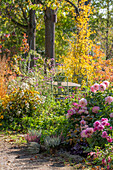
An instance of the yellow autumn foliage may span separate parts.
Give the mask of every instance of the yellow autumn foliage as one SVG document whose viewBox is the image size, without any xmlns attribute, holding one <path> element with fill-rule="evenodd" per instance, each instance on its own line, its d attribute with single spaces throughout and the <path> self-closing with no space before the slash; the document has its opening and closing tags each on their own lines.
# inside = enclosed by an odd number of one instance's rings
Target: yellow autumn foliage
<svg viewBox="0 0 113 170">
<path fill-rule="evenodd" d="M 104 58 L 105 54 L 101 51 L 99 46 L 93 44 L 93 43 L 90 38 L 90 35 L 95 32 L 91 32 L 91 30 L 89 26 L 90 14 L 92 13 L 90 4 L 86 5 L 83 4 L 85 4 L 85 0 L 81 0 L 79 6 L 80 12 L 76 19 L 77 32 L 72 35 L 76 38 L 74 38 L 73 43 L 72 41 L 68 40 L 68 42 L 70 41 L 70 48 L 68 53 L 67 56 L 60 56 L 60 60 L 59 62 L 63 64 L 62 68 L 65 74 L 69 79 L 71 81 L 73 80 L 74 82 L 79 83 L 82 85 L 86 85 L 86 84 L 90 86 L 96 81 L 100 81 L 106 78 L 108 78 L 108 76 L 104 76 L 104 73 L 100 72 L 102 71 L 102 66 L 104 67 L 106 62 Z M 106 74 L 108 74 L 113 68 L 113 66 L 110 60 L 106 70 Z M 59 70 L 61 70 L 61 66 L 59 66 Z M 91 53 L 92 51 L 94 55 L 89 54 Z M 110 65 L 111 65 L 110 69 L 108 69 Z M 97 73 L 98 71 L 98 75 Z M 98 76 L 98 80 L 97 78 Z"/>
</svg>

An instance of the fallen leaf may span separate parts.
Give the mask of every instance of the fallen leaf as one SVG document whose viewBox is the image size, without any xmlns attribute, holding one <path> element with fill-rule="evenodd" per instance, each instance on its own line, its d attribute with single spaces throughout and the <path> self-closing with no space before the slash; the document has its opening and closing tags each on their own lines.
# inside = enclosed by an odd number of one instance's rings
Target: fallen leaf
<svg viewBox="0 0 113 170">
<path fill-rule="evenodd" d="M 33 158 L 31 158 L 29 159 L 33 161 Z"/>
</svg>

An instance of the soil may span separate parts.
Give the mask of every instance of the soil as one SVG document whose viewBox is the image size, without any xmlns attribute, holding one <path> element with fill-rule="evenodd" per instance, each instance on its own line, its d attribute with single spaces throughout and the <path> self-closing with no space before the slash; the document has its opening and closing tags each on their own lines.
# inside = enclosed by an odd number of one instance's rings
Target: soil
<svg viewBox="0 0 113 170">
<path fill-rule="evenodd" d="M 79 162 L 82 162 L 83 159 L 80 157 L 76 155 L 76 156 L 69 155 L 69 153 L 59 151 L 54 154 L 49 154 L 45 152 L 44 154 L 44 152 L 37 154 L 30 154 L 26 152 L 26 145 L 24 144 L 19 144 L 14 141 L 16 140 L 9 137 L 11 136 L 7 136 L 2 134 L 1 136 L 0 134 L 0 170 L 69 170 L 78 169 L 82 169 L 83 165 Z M 73 166 L 72 167 L 69 163 L 70 160 L 76 164 Z"/>
</svg>

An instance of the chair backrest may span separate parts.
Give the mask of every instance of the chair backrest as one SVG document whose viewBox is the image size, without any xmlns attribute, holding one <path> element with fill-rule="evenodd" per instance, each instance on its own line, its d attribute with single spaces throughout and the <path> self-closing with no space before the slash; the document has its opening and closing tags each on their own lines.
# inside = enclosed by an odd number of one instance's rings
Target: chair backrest
<svg viewBox="0 0 113 170">
<path fill-rule="evenodd" d="M 53 96 L 57 99 L 63 99 L 68 95 L 69 95 L 68 79 L 68 77 L 64 76 L 63 76 L 55 76 L 57 77 L 53 77 L 51 83 L 51 89 Z"/>
</svg>

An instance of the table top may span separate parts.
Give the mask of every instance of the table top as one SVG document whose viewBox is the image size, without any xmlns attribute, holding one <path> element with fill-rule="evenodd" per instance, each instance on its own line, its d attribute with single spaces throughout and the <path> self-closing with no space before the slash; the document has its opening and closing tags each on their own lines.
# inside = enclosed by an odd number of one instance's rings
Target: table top
<svg viewBox="0 0 113 170">
<path fill-rule="evenodd" d="M 57 86 L 58 85 L 66 87 L 66 86 L 73 87 L 80 87 L 81 85 L 76 83 L 70 82 L 59 82 L 53 81 L 48 84 L 52 83 L 52 85 Z"/>
</svg>

